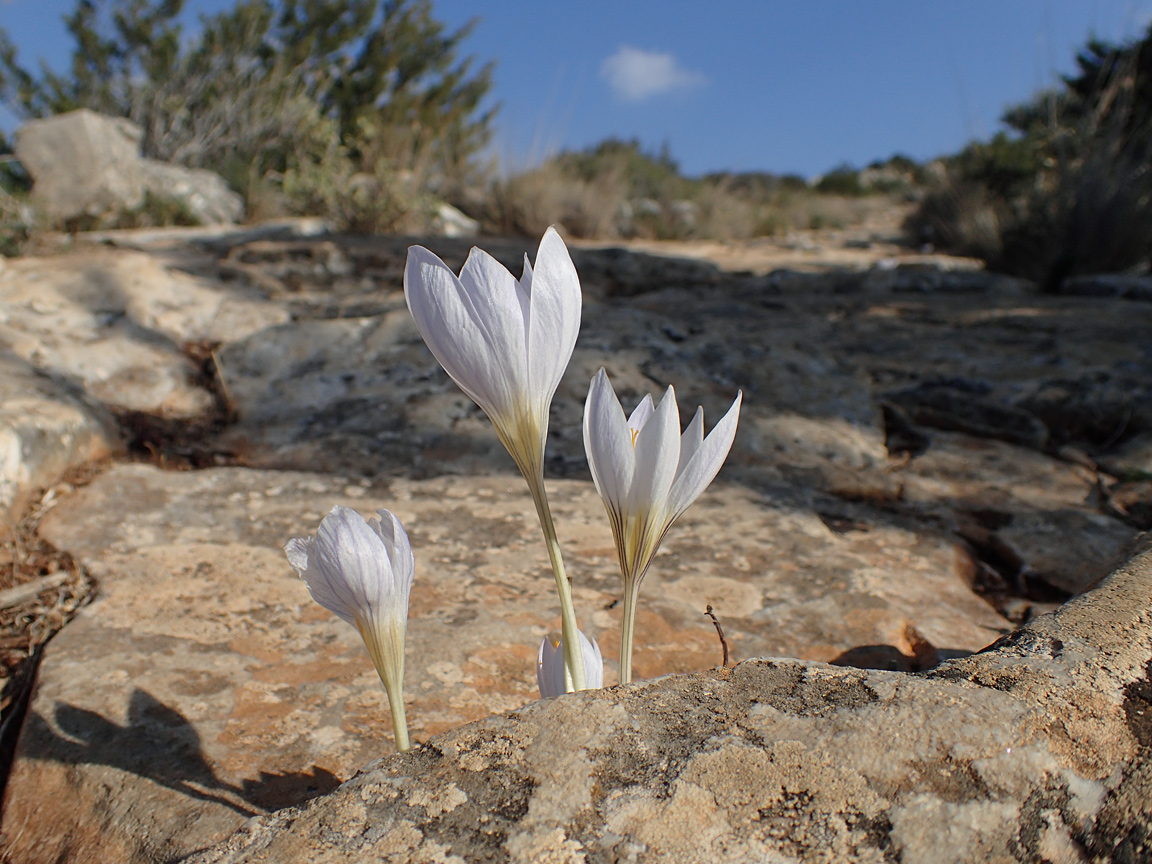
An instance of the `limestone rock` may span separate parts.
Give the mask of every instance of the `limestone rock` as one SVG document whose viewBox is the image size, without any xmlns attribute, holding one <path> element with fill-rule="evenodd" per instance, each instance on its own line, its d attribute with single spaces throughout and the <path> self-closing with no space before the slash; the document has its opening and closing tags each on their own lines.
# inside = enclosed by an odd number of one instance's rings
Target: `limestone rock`
<svg viewBox="0 0 1152 864">
<path fill-rule="evenodd" d="M 491 811 L 493 855 L 543 860 L 675 857 L 682 836 L 753 859 L 801 857 L 819 845 L 872 861 L 898 846 L 912 862 L 936 837 L 958 835 L 957 848 L 1061 860 L 1141 822 L 1138 786 L 1116 786 L 1132 763 L 1108 707 L 1122 704 L 1110 664 L 1097 688 L 1069 696 L 1058 687 L 1101 666 L 1072 634 L 1059 658 L 1024 640 L 958 665 L 956 659 L 1028 620 L 1090 585 L 1137 530 L 1152 419 L 1152 357 L 1145 348 L 1152 305 L 1033 293 L 979 273 L 923 281 L 915 272 L 887 280 L 853 272 L 729 273 L 707 262 L 590 248 L 572 250 L 586 291 L 582 335 L 553 405 L 546 470 L 582 622 L 614 666 L 618 586 L 614 548 L 584 463 L 580 420 L 589 378 L 604 364 L 627 407 L 673 383 L 686 414 L 701 403 L 710 426 L 742 388 L 745 402 L 735 448 L 716 484 L 671 531 L 641 592 L 637 674 L 694 673 L 718 663 L 720 650 L 703 604 L 716 608 L 737 658 L 790 656 L 721 675 L 538 706 L 490 728 L 529 730 L 530 748 L 495 746 L 454 728 L 534 701 L 534 649 L 556 621 L 549 576 L 530 500 L 486 419 L 441 372 L 410 323 L 400 286 L 407 239 L 202 231 L 193 245 L 176 245 L 172 231 L 138 237 L 147 254 L 110 249 L 9 262 L 0 277 L 0 338 L 11 348 L 15 382 L 46 382 L 37 395 L 81 413 L 44 426 L 80 441 L 62 461 L 84 457 L 83 417 L 145 417 L 188 432 L 192 446 L 245 466 L 176 474 L 141 465 L 113 467 L 44 517 L 46 538 L 74 554 L 99 582 L 101 595 L 47 647 L 7 797 L 4 826 L 14 861 L 169 861 L 220 840 L 251 815 L 303 802 L 390 750 L 383 694 L 354 632 L 311 603 L 280 551 L 286 538 L 313 530 L 332 503 L 395 509 L 410 529 L 418 554 L 407 689 L 416 741 L 480 741 L 387 763 L 448 772 L 445 784 L 398 791 L 399 835 L 375 822 L 364 838 L 447 858 L 479 808 Z M 589 744 L 577 758 L 602 767 L 585 808 L 569 820 L 532 795 L 560 738 L 537 737 L 536 717 L 588 703 L 628 742 L 626 766 Z M 517 786 L 498 800 L 473 791 L 478 780 L 451 767 L 456 752 L 468 764 L 515 757 L 529 774 L 495 773 Z M 1051 677 L 1054 696 L 1017 688 L 985 664 L 1014 652 L 1023 689 Z M 485 247 L 517 274 L 532 243 L 485 240 Z M 458 269 L 470 243 L 436 237 L 424 242 Z M 1100 749 L 1099 772 L 1074 761 L 1059 736 Z M 336 798 L 342 813 L 377 811 L 375 792 Z M 1008 734 L 1023 742 L 1023 769 L 993 746 Z M 734 765 L 747 766 L 755 794 L 723 785 Z M 967 421 L 926 428 L 917 403 Z M 26 410 L 17 392 L 0 391 L 0 420 Z M 580 708 L 573 740 L 601 741 Z M 657 725 L 630 693 L 653 693 Z M 885 675 L 810 665 L 819 662 L 882 669 Z M 560 769 L 583 785 L 585 768 L 559 760 Z M 885 399 L 918 393 L 908 411 Z M 883 695 L 857 705 L 858 685 Z M 1098 809 L 1094 794 L 1130 802 Z M 238 416 L 221 430 L 221 401 Z"/>
<path fill-rule="evenodd" d="M 224 844 L 188 858 L 189 864 L 284 864 L 356 860 L 727 862 L 820 860 L 930 864 L 995 861 L 1145 861 L 1152 852 L 1152 627 L 1147 614 L 1152 597 L 1152 543 L 1146 538 L 1136 556 L 1098 588 L 979 655 L 946 663 L 925 676 L 837 669 L 789 660 L 750 660 L 737 667 L 552 699 L 448 733 L 407 754 L 383 759 L 324 798 L 248 822 Z"/>
<path fill-rule="evenodd" d="M 445 237 L 474 237 L 479 235 L 481 226 L 478 221 L 468 216 L 457 208 L 445 202 L 441 202 L 436 206 L 432 226 L 433 231 Z"/>
<path fill-rule="evenodd" d="M 287 318 L 284 310 L 162 266 L 154 257 L 137 253 L 92 252 L 52 259 L 29 258 L 12 261 L 0 275 L 0 338 L 34 369 L 78 385 L 92 400 L 117 409 L 147 412 L 173 417 L 201 415 L 213 405 L 213 397 L 197 379 L 197 373 L 183 347 L 189 343 L 203 341 L 212 343 L 236 339 Z"/>
<path fill-rule="evenodd" d="M 1077 296 L 1111 297 L 1142 301 L 1152 301 L 1152 277 L 1145 275 L 1121 274 L 1095 274 L 1065 279 L 1059 286 L 1060 293 Z"/>
<path fill-rule="evenodd" d="M 145 193 L 182 205 L 189 215 L 202 224 L 232 223 L 243 217 L 243 201 L 218 174 L 200 169 L 190 169 L 140 157 L 141 129 L 124 118 L 107 117 L 85 108 L 28 123 L 16 131 L 15 154 L 34 181 L 32 199 L 52 221 L 65 221 L 83 217 L 99 218 L 135 209 L 144 203 Z"/>
<path fill-rule="evenodd" d="M 110 417 L 79 398 L 60 382 L 37 372 L 20 358 L 5 350 L 0 352 L 0 524 L 10 525 L 19 518 L 36 489 L 50 484 L 70 467 L 106 457 L 119 447 L 119 435 Z"/>
<path fill-rule="evenodd" d="M 244 215 L 243 198 L 231 189 L 220 175 L 204 169 L 191 169 L 151 159 L 140 159 L 139 167 L 145 190 L 159 198 L 176 202 L 199 224 L 206 225 L 228 224 L 241 221 Z"/>
<path fill-rule="evenodd" d="M 530 499 L 519 476 L 389 481 L 377 488 L 331 476 L 225 468 L 180 474 L 137 465 L 115 467 L 54 508 L 42 521 L 41 535 L 71 552 L 100 584 L 100 595 L 49 645 L 40 669 L 40 683 L 21 737 L 4 813 L 9 853 L 22 862 L 119 860 L 132 863 L 168 860 L 217 841 L 254 813 L 292 804 L 331 787 L 392 748 L 385 696 L 355 631 L 312 602 L 279 548 L 290 536 L 310 533 L 334 503 L 353 503 L 365 514 L 385 505 L 405 522 L 418 558 L 407 643 L 406 702 L 415 741 L 536 700 L 534 662 L 539 642 L 558 622 L 552 582 Z M 719 615 L 736 658 L 768 655 L 834 660 L 858 646 L 889 645 L 904 669 L 922 642 L 944 657 L 979 650 L 1010 627 L 962 581 L 966 558 L 952 542 L 889 525 L 837 533 L 813 513 L 795 511 L 735 486 L 710 489 L 671 531 L 641 590 L 635 668 L 640 677 L 705 669 L 720 663 L 720 645 L 703 609 L 709 603 Z M 611 683 L 618 649 L 619 579 L 613 544 L 601 503 L 589 481 L 556 481 L 550 493 L 583 628 L 601 643 Z"/>
<path fill-rule="evenodd" d="M 106 117 L 88 109 L 79 110 L 26 123 L 15 133 L 15 154 L 34 181 L 32 196 L 35 203 L 53 220 L 67 220 L 84 216 L 97 217 L 112 211 L 139 206 L 143 202 L 144 184 L 139 163 L 140 129 L 124 119 Z"/>
</svg>

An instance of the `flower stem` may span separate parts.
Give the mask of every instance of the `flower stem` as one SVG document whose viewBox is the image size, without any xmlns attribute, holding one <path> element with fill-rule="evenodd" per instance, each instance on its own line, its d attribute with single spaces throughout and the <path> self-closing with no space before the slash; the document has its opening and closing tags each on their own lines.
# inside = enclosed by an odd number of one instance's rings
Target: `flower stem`
<svg viewBox="0 0 1152 864">
<path fill-rule="evenodd" d="M 410 748 L 409 737 L 402 691 L 399 685 L 390 688 L 386 687 L 393 721 L 395 740 L 398 752 L 407 752 Z"/>
<path fill-rule="evenodd" d="M 639 580 L 634 579 L 631 583 L 625 586 L 623 612 L 621 624 L 621 631 L 619 665 L 619 682 L 623 684 L 632 683 L 632 658 L 636 605 L 638 597 Z"/>
<path fill-rule="evenodd" d="M 581 645 L 570 585 L 566 572 L 541 473 L 529 485 L 538 514 L 556 583 L 561 609 L 562 639 L 565 654 L 566 682 L 571 688 L 570 692 L 586 689 L 586 680 Z"/>
<path fill-rule="evenodd" d="M 388 697 L 393 723 L 396 746 L 399 752 L 410 750 L 409 737 L 403 698 L 403 688 L 404 660 L 403 655 L 404 635 L 403 628 L 393 630 L 385 636 L 374 626 L 365 619 L 356 617 L 356 626 L 365 644 L 371 659 Z M 391 646 L 391 653 L 385 651 L 386 644 Z"/>
</svg>

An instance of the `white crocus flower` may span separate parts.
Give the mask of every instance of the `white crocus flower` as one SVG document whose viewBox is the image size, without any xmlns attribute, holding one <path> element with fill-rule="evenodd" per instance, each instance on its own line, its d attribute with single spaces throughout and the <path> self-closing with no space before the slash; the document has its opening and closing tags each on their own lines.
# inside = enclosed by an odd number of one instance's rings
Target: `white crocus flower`
<svg viewBox="0 0 1152 864">
<path fill-rule="evenodd" d="M 379 519 L 366 520 L 349 507 L 337 506 L 322 520 L 316 537 L 294 538 L 285 545 L 288 561 L 300 574 L 314 600 L 357 629 L 363 639 L 388 695 L 398 751 L 406 751 L 410 747 L 403 700 L 404 646 L 408 606 L 415 566 L 409 539 L 399 520 L 388 510 L 378 510 Z"/>
<path fill-rule="evenodd" d="M 551 400 L 572 354 L 580 326 L 581 292 L 578 276 L 563 241 L 550 227 L 539 244 L 535 269 L 526 256 L 520 281 L 487 252 L 473 248 L 458 278 L 437 255 L 420 246 L 410 247 L 404 275 L 405 294 L 409 309 L 429 349 L 450 376 L 491 418 L 499 437 L 526 478 L 541 473 Z"/>
<path fill-rule="evenodd" d="M 548 228 L 540 243 L 534 268 L 525 255 L 523 276 L 518 280 L 487 252 L 473 248 L 458 278 L 438 256 L 420 246 L 410 247 L 404 275 L 406 301 L 422 337 L 447 374 L 489 415 L 499 437 L 528 483 L 542 526 L 560 600 L 567 661 L 575 690 L 587 686 L 575 635 L 577 628 L 571 593 L 545 491 L 543 469 L 550 403 L 572 354 L 580 326 L 581 292 L 578 276 L 563 241 L 554 229 Z"/>
<path fill-rule="evenodd" d="M 563 654 L 562 639 L 556 641 L 547 635 L 543 640 L 538 653 L 537 674 L 537 682 L 542 698 L 549 698 L 564 694 L 572 689 L 566 679 L 566 667 Z M 582 631 L 578 631 L 583 657 L 583 663 L 589 688 L 600 688 L 603 682 L 603 659 L 599 648 L 595 640 L 590 640 Z"/>
<path fill-rule="evenodd" d="M 642 580 L 666 532 L 713 480 L 730 450 L 735 435 L 742 396 L 740 392 L 725 415 L 705 438 L 702 407 L 682 434 L 674 390 L 670 385 L 658 405 L 647 395 L 627 418 L 603 368 L 591 382 L 584 415 L 584 436 L 586 452 L 593 479 L 609 515 L 624 584 L 624 602 L 620 655 L 620 682 L 631 681 L 631 660 L 636 598 Z"/>
</svg>

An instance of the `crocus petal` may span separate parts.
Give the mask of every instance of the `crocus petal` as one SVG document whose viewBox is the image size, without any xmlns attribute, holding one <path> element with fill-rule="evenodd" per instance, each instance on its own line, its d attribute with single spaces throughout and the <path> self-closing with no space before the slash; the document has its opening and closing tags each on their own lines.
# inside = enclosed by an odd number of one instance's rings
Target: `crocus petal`
<svg viewBox="0 0 1152 864">
<path fill-rule="evenodd" d="M 566 689 L 564 662 L 563 639 L 555 643 L 547 636 L 543 639 L 538 653 L 537 680 L 542 699 L 566 694 Z M 586 685 L 590 689 L 603 687 L 603 661 L 601 653 L 595 640 L 590 640 L 582 631 L 578 631 L 586 677 Z"/>
<path fill-rule="evenodd" d="M 554 228 L 548 228 L 540 242 L 534 268 L 526 269 L 524 282 L 530 282 L 531 300 L 527 339 L 529 363 L 529 384 L 534 397 L 549 403 L 571 358 L 579 331 L 582 299 L 578 275 L 562 240 Z"/>
<path fill-rule="evenodd" d="M 703 441 L 703 408 L 699 406 L 692 420 L 681 436 L 679 458 L 676 473 L 677 478 L 683 473 L 685 467 L 696 453 Z"/>
<path fill-rule="evenodd" d="M 719 421 L 680 471 L 669 493 L 668 506 L 670 520 L 674 520 L 684 513 L 715 477 L 723 464 L 731 448 L 736 432 L 742 396 L 740 392 L 723 418 Z"/>
<path fill-rule="evenodd" d="M 506 415 L 513 412 L 517 396 L 526 386 L 526 351 L 523 334 L 523 325 L 515 280 L 504 270 L 505 281 L 497 276 L 492 290 L 475 290 L 480 299 L 470 296 L 464 285 L 438 257 L 423 247 L 410 247 L 404 275 L 405 295 L 409 309 L 428 347 L 444 369 L 466 394 L 490 414 Z M 493 273 L 493 269 L 473 255 L 469 259 L 468 280 L 474 291 L 480 278 Z M 508 321 L 506 313 L 511 307 L 516 319 Z M 505 315 L 503 319 L 492 318 L 497 314 Z M 503 294 L 496 300 L 490 295 Z"/>
<path fill-rule="evenodd" d="M 527 359 L 523 351 L 527 338 L 527 327 L 524 304 L 524 289 L 508 270 L 487 252 L 473 246 L 458 279 L 471 303 L 478 322 L 489 334 L 486 343 L 495 350 L 515 350 L 519 352 L 520 365 L 509 362 L 509 367 L 517 376 L 521 385 L 527 381 Z"/>
<path fill-rule="evenodd" d="M 639 432 L 654 412 L 654 404 L 650 394 L 646 394 L 628 418 L 627 423 L 628 427 L 634 432 Z"/>
<path fill-rule="evenodd" d="M 408 600 L 414 579 L 415 561 L 408 536 L 398 518 L 385 508 L 378 511 L 378 519 L 371 519 L 367 523 L 380 537 L 392 569 L 393 577 L 393 587 L 392 596 L 390 600 L 394 614 L 406 620 Z"/>
<path fill-rule="evenodd" d="M 597 489 L 611 511 L 613 507 L 618 511 L 622 507 L 633 477 L 635 457 L 631 434 L 623 410 L 602 367 L 591 381 L 584 414 L 584 441 L 590 469 Z"/>
<path fill-rule="evenodd" d="M 554 642 L 547 636 L 543 639 L 538 653 L 537 676 L 538 687 L 542 698 L 551 698 L 559 695 L 563 695 L 566 691 L 565 681 L 564 654 L 560 647 L 560 642 Z"/>
<path fill-rule="evenodd" d="M 645 510 L 662 511 L 675 477 L 679 456 L 679 441 L 680 435 L 679 416 L 673 387 L 669 387 L 654 412 L 637 434 L 635 440 L 635 468 L 628 494 L 627 507 L 630 512 L 639 513 Z"/>
<path fill-rule="evenodd" d="M 285 547 L 290 563 L 299 571 L 315 601 L 355 627 L 358 612 L 376 604 L 379 583 L 392 581 L 391 566 L 379 535 L 373 531 L 359 514 L 349 508 L 336 506 L 322 522 L 315 538 L 294 538 Z"/>
<path fill-rule="evenodd" d="M 589 689 L 595 689 L 603 686 L 603 660 L 601 652 L 595 639 L 588 639 L 581 630 L 580 634 L 583 659 L 586 677 L 586 684 Z"/>
</svg>

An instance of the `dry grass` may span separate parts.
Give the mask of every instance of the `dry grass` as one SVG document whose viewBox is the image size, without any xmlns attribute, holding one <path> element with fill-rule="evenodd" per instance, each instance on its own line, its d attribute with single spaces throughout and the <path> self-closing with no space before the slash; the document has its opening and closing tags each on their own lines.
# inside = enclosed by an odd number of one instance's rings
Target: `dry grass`
<svg viewBox="0 0 1152 864">
<path fill-rule="evenodd" d="M 884 194 L 853 196 L 822 193 L 810 188 L 786 188 L 766 192 L 741 190 L 725 179 L 697 180 L 675 177 L 653 195 L 637 196 L 632 194 L 623 168 L 611 165 L 589 178 L 576 175 L 554 159 L 534 168 L 493 182 L 478 215 L 487 231 L 496 234 L 538 236 L 550 225 L 559 225 L 568 236 L 586 239 L 737 240 L 784 235 L 799 230 L 851 227 L 862 223 L 872 214 L 891 207 L 894 199 Z"/>
</svg>

